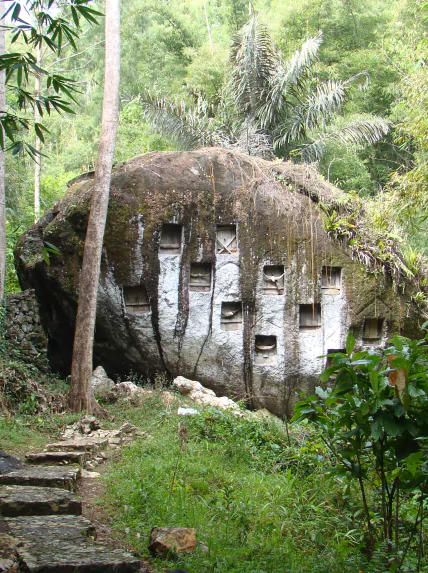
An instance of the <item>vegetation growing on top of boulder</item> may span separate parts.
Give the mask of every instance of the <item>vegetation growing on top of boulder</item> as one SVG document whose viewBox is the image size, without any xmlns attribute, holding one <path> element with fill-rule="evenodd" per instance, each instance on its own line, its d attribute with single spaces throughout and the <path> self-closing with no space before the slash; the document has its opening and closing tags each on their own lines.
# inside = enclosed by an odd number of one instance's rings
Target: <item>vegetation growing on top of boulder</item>
<svg viewBox="0 0 428 573">
<path fill-rule="evenodd" d="M 324 228 L 330 236 L 344 244 L 351 252 L 351 256 L 360 261 L 366 272 L 390 275 L 398 291 L 407 292 L 411 300 L 417 304 L 425 317 L 428 310 L 428 267 L 423 255 L 410 247 L 407 235 L 395 219 L 387 204 L 377 200 L 363 199 L 355 193 L 345 193 L 324 180 L 314 168 L 309 165 L 301 165 L 280 162 L 270 163 L 258 158 L 246 158 L 254 165 L 254 180 L 250 188 L 254 196 L 262 196 L 273 203 L 280 214 L 290 212 L 290 191 L 305 195 L 319 208 Z M 288 189 L 286 194 L 281 192 L 281 185 Z"/>
</svg>

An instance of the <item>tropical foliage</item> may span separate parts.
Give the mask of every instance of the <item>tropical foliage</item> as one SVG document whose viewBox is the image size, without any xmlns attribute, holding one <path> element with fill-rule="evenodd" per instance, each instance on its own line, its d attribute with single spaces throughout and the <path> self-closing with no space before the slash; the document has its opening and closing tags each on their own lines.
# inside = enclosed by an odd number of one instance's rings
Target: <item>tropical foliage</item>
<svg viewBox="0 0 428 573">
<path fill-rule="evenodd" d="M 21 131 L 33 128 L 36 136 L 39 140 L 44 141 L 47 127 L 34 119 L 34 113 L 41 117 L 50 115 L 51 111 L 72 113 L 71 102 L 76 102 L 76 81 L 43 68 L 32 50 L 47 50 L 59 56 L 63 48 L 68 45 L 75 50 L 82 20 L 91 24 L 97 24 L 96 17 L 102 14 L 88 5 L 91 0 L 72 0 L 59 3 L 55 0 L 27 0 L 23 2 L 11 1 L 1 18 L 5 22 L 9 20 L 10 43 L 14 50 L 0 56 L 0 71 L 5 69 L 9 108 L 0 116 L 0 147 L 5 148 L 5 135 L 10 143 L 9 149 L 16 155 L 24 150 L 34 159 L 37 154 L 36 149 L 27 141 L 21 137 Z M 29 83 L 36 78 L 44 80 L 44 89 L 33 90 Z M 34 112 L 32 119 L 25 113 L 29 108 Z M 53 15 L 56 10 L 58 14 Z"/>
<path fill-rule="evenodd" d="M 331 354 L 332 364 L 321 377 L 321 382 L 332 382 L 327 389 L 317 388 L 317 396 L 311 396 L 298 403 L 294 421 L 308 420 L 317 427 L 334 463 L 327 473 L 345 479 L 355 480 L 359 487 L 365 522 L 364 538 L 368 555 L 372 557 L 376 549 L 383 553 L 385 571 L 419 570 L 422 557 L 422 523 L 427 516 L 428 484 L 427 452 L 428 432 L 428 333 L 423 340 L 413 341 L 396 335 L 384 353 L 355 352 L 354 339 L 351 333 L 346 342 L 346 353 Z M 418 566 L 414 570 L 409 563 L 403 568 L 411 548 L 416 551 Z"/>
<path fill-rule="evenodd" d="M 215 143 L 237 148 L 251 154 L 265 156 L 275 153 L 282 158 L 299 154 L 304 162 L 312 162 L 320 159 L 328 146 L 329 142 L 339 142 L 346 147 L 374 143 L 389 132 L 389 123 L 380 117 L 370 116 L 348 117 L 338 121 L 338 116 L 356 84 L 362 89 L 368 80 L 366 72 L 361 72 L 343 81 L 330 79 L 322 82 L 312 76 L 312 69 L 318 58 L 318 52 L 322 42 L 321 33 L 305 42 L 292 56 L 288 62 L 283 63 L 266 28 L 255 15 L 250 20 L 235 37 L 231 47 L 229 81 L 224 89 L 222 99 L 217 110 L 199 98 L 195 107 L 188 107 L 183 103 L 147 94 L 142 100 L 144 118 L 150 121 L 154 127 L 186 149 Z M 214 117 L 206 119 L 210 111 Z"/>
</svg>

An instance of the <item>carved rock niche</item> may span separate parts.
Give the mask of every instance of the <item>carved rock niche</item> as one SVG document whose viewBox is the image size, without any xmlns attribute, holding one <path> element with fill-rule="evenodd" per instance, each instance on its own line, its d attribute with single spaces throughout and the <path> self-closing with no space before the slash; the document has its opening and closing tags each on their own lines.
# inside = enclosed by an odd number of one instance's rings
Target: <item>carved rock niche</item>
<svg viewBox="0 0 428 573">
<path fill-rule="evenodd" d="M 363 342 L 367 344 L 374 344 L 378 343 L 381 339 L 384 320 L 383 318 L 366 318 L 364 322 L 363 333 Z"/>
<path fill-rule="evenodd" d="M 299 326 L 301 330 L 310 330 L 317 329 L 321 327 L 321 306 L 318 302 L 317 304 L 303 304 L 299 305 Z"/>
<path fill-rule="evenodd" d="M 254 360 L 255 364 L 266 365 L 277 364 L 277 340 L 276 336 L 262 335 L 256 335 L 255 340 L 255 356 Z"/>
<path fill-rule="evenodd" d="M 178 224 L 163 224 L 162 229 L 160 242 L 160 246 L 159 246 L 161 254 L 172 254 L 179 255 L 181 252 L 182 230 L 182 225 Z"/>
<path fill-rule="evenodd" d="M 222 302 L 221 311 L 221 321 L 220 325 L 222 330 L 231 331 L 242 330 L 242 302 Z"/>
<path fill-rule="evenodd" d="M 263 268 L 263 295 L 284 295 L 284 266 L 282 265 L 277 266 L 265 265 Z"/>
<path fill-rule="evenodd" d="M 211 289 L 212 265 L 209 263 L 191 263 L 190 269 L 189 290 L 195 292 L 209 292 Z"/>
<path fill-rule="evenodd" d="M 235 254 L 237 251 L 237 234 L 236 225 L 217 225 L 216 242 L 216 254 Z"/>
<path fill-rule="evenodd" d="M 340 294 L 341 286 L 341 275 L 342 269 L 340 267 L 322 266 L 321 284 L 322 294 Z"/>
<path fill-rule="evenodd" d="M 150 312 L 150 304 L 145 286 L 143 285 L 138 285 L 134 286 L 123 286 L 123 294 L 125 303 L 126 313 L 134 315 L 139 314 L 145 314 Z"/>
</svg>

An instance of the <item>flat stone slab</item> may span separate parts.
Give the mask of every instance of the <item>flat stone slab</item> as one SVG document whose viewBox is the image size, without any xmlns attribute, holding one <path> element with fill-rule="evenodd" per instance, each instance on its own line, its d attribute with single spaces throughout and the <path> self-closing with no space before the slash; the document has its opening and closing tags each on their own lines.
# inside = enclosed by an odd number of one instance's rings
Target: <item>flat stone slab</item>
<svg viewBox="0 0 428 573">
<path fill-rule="evenodd" d="M 108 447 L 108 438 L 101 438 L 83 437 L 81 438 L 76 438 L 55 443 L 49 444 L 46 446 L 45 451 L 80 451 L 87 452 L 96 451 Z"/>
<path fill-rule="evenodd" d="M 0 451 L 0 474 L 4 474 L 21 467 L 24 465 L 19 459 L 12 456 L 1 450 Z"/>
<path fill-rule="evenodd" d="M 64 464 L 75 463 L 83 465 L 84 462 L 88 460 L 90 456 L 90 452 L 82 451 L 46 451 L 46 452 L 27 454 L 25 457 L 28 462 L 34 464 L 51 464 L 62 463 Z"/>
<path fill-rule="evenodd" d="M 65 489 L 71 491 L 75 491 L 78 480 L 81 474 L 81 470 L 79 466 L 37 466 L 25 465 L 24 467 L 11 471 L 5 474 L 0 475 L 0 485 L 22 485 L 46 487 L 52 487 Z"/>
<path fill-rule="evenodd" d="M 62 489 L 47 487 L 43 487 L 13 485 L 9 486 L 2 486 L 0 489 L 0 514 L 7 517 L 25 516 L 56 515 L 81 515 L 82 511 L 82 502 L 75 498 L 74 494 Z"/>
<path fill-rule="evenodd" d="M 139 571 L 140 561 L 132 555 L 121 550 L 109 549 L 99 544 L 89 537 L 94 534 L 94 529 L 89 520 L 83 517 L 63 516 L 49 516 L 47 517 L 17 517 L 6 520 L 10 529 L 11 535 L 21 542 L 16 550 L 22 567 L 29 573 L 46 573 L 50 572 L 77 573 L 130 573 Z"/>
</svg>

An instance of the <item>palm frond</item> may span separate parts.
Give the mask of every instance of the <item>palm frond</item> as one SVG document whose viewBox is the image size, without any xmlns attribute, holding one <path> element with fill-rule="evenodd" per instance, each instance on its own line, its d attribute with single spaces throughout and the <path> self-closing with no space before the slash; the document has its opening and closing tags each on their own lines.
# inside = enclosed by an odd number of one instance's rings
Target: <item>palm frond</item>
<svg viewBox="0 0 428 573">
<path fill-rule="evenodd" d="M 232 67 L 231 72 L 230 89 L 237 111 L 246 114 L 254 115 L 256 111 L 263 103 L 268 92 L 271 78 L 275 75 L 279 61 L 274 49 L 273 43 L 265 26 L 258 20 L 257 16 L 253 16 L 248 24 L 244 26 L 234 39 L 231 48 L 230 59 Z"/>
<path fill-rule="evenodd" d="M 349 90 L 349 84 L 340 81 L 328 80 L 327 82 L 318 84 L 314 93 L 307 97 L 304 106 L 305 126 L 307 130 L 313 129 L 322 123 L 325 123 L 341 108 L 345 101 L 347 93 Z"/>
<path fill-rule="evenodd" d="M 390 127 L 390 123 L 381 117 L 375 116 L 370 116 L 360 119 L 356 119 L 344 125 L 332 129 L 324 133 L 310 143 L 302 147 L 301 154 L 303 161 L 309 163 L 320 159 L 325 152 L 327 147 L 330 142 L 338 142 L 347 147 L 358 147 L 367 144 L 372 144 L 378 141 L 389 132 Z"/>
<path fill-rule="evenodd" d="M 305 75 L 312 65 L 317 59 L 318 52 L 323 40 L 321 30 L 317 35 L 309 39 L 303 44 L 301 49 L 295 51 L 295 52 L 286 66 L 287 73 L 284 79 L 284 87 L 294 84 L 298 84 L 303 76 Z"/>
<path fill-rule="evenodd" d="M 290 114 L 275 131 L 274 138 L 275 144 L 275 148 L 280 148 L 293 141 L 298 141 L 306 137 L 307 132 L 321 126 L 325 126 L 340 109 L 345 101 L 347 93 L 350 87 L 348 83 L 344 82 L 330 80 L 317 85 L 314 92 L 308 95 L 302 105 L 293 106 Z"/>
<path fill-rule="evenodd" d="M 172 100 L 166 97 L 160 99 L 151 93 L 147 92 L 140 97 L 143 113 L 143 118 L 159 133 L 169 139 L 180 149 L 189 150 L 199 147 L 220 145 L 226 147 L 228 146 L 227 138 L 213 129 L 212 122 L 208 116 L 208 104 L 200 100 L 195 108 L 188 107 L 183 101 Z"/>
<path fill-rule="evenodd" d="M 322 43 L 322 34 L 320 31 L 318 35 L 308 40 L 303 44 L 301 49 L 295 52 L 288 63 L 284 66 L 278 65 L 275 75 L 271 76 L 268 96 L 256 112 L 260 116 L 263 127 L 268 127 L 274 125 L 278 125 L 281 117 L 281 113 L 287 105 L 287 98 L 291 90 L 295 96 L 296 95 L 313 64 L 317 59 L 318 50 Z"/>
</svg>

